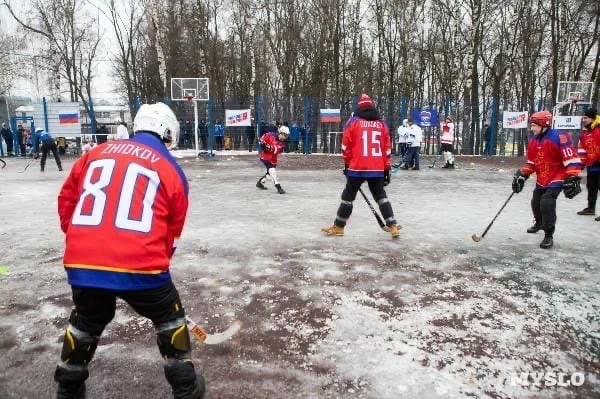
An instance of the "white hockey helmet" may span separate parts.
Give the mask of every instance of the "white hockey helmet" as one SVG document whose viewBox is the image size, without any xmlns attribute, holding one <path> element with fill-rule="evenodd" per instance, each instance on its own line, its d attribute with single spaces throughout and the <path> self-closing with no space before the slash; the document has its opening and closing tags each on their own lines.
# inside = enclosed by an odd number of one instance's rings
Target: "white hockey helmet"
<svg viewBox="0 0 600 399">
<path fill-rule="evenodd" d="M 404 119 L 402 123 L 403 126 L 407 126 L 408 124 L 408 119 Z"/>
<path fill-rule="evenodd" d="M 165 104 L 161 102 L 153 104 L 143 104 L 138 111 L 134 119 L 133 126 L 134 133 L 145 131 L 155 133 L 166 143 L 170 143 L 170 147 L 175 147 L 179 136 L 179 123 L 173 111 Z"/>
<path fill-rule="evenodd" d="M 278 134 L 282 134 L 286 136 L 286 137 L 289 136 L 290 132 L 289 127 L 288 127 L 284 125 L 280 126 L 278 130 Z"/>
<path fill-rule="evenodd" d="M 44 131 L 44 129 L 42 128 L 36 128 L 35 132 L 38 133 L 40 133 Z"/>
</svg>

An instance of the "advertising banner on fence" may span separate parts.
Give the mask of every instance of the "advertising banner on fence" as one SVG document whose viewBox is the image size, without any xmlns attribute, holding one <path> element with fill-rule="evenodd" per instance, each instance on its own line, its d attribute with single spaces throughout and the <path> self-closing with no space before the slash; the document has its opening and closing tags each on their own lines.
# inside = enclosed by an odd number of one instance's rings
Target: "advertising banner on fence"
<svg viewBox="0 0 600 399">
<path fill-rule="evenodd" d="M 555 116 L 553 119 L 553 128 L 559 130 L 577 130 L 581 129 L 581 124 L 582 116 Z"/>
<path fill-rule="evenodd" d="M 237 110 L 231 110 L 225 109 L 226 123 L 226 127 L 247 126 L 251 126 L 251 109 Z"/>
<path fill-rule="evenodd" d="M 503 111 L 503 128 L 508 129 L 513 129 L 528 128 L 528 112 L 515 112 Z"/>
<path fill-rule="evenodd" d="M 340 109 L 320 109 L 320 122 L 323 123 L 337 123 L 341 122 L 341 116 Z"/>
</svg>

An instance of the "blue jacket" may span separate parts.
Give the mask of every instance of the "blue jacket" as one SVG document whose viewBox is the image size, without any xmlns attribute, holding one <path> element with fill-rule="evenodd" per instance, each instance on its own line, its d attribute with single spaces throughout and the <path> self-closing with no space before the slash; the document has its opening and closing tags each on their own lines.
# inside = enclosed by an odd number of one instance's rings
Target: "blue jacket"
<svg viewBox="0 0 600 399">
<path fill-rule="evenodd" d="M 222 124 L 215 124 L 214 129 L 214 135 L 215 137 L 219 137 L 224 135 L 224 128 Z"/>
<path fill-rule="evenodd" d="M 300 137 L 300 127 L 295 124 L 291 127 L 290 131 L 290 135 L 289 140 L 292 141 L 298 141 Z"/>
<path fill-rule="evenodd" d="M 53 139 L 52 135 L 48 132 L 44 130 L 40 132 L 36 132 L 37 135 L 39 140 L 43 142 L 44 141 L 46 141 L 53 140 Z"/>
</svg>

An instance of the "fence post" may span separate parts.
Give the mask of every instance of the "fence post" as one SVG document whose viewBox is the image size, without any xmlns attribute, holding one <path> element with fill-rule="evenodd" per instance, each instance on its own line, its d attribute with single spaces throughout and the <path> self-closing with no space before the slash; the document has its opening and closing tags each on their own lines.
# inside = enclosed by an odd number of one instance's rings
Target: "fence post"
<svg viewBox="0 0 600 399">
<path fill-rule="evenodd" d="M 96 133 L 97 126 L 94 108 L 93 101 L 90 95 L 89 98 L 89 118 L 90 116 L 92 134 L 95 135 Z"/>
<path fill-rule="evenodd" d="M 498 99 L 494 97 L 492 100 L 492 112 L 490 125 L 491 129 L 490 142 L 487 147 L 488 147 L 488 155 L 496 155 L 496 145 L 498 126 Z"/>
<path fill-rule="evenodd" d="M 310 109 L 311 105 L 309 96 L 304 96 L 303 100 L 304 108 L 304 136 L 303 153 L 308 154 L 312 151 L 309 147 L 310 139 L 309 135 L 310 133 L 309 125 L 310 127 Z"/>
<path fill-rule="evenodd" d="M 213 152 L 214 130 L 214 121 L 213 123 L 214 115 L 214 101 L 213 97 L 209 97 L 208 104 L 207 115 L 208 113 L 208 127 L 209 133 L 208 131 L 209 141 L 209 156 L 213 157 Z"/>
<path fill-rule="evenodd" d="M 42 100 L 43 109 L 44 121 L 45 131 L 48 131 L 49 127 L 48 123 L 47 106 L 46 97 L 43 97 Z"/>
<path fill-rule="evenodd" d="M 262 97 L 260 96 L 254 96 L 255 114 L 256 127 L 255 136 L 256 137 L 255 144 L 255 148 L 258 150 L 260 146 L 259 140 L 260 138 L 260 134 L 262 126 Z"/>
</svg>

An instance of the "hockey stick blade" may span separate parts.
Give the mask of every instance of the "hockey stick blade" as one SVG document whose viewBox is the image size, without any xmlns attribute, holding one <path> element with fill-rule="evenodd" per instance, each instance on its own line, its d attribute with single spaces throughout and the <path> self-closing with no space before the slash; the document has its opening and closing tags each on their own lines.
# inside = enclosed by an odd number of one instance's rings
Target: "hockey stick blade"
<svg viewBox="0 0 600 399">
<path fill-rule="evenodd" d="M 185 317 L 188 327 L 193 335 L 200 341 L 208 345 L 213 345 L 220 344 L 232 338 L 241 328 L 242 324 L 240 321 L 236 321 L 228 328 L 224 331 L 219 333 L 210 334 L 205 331 L 200 325 L 196 323 L 190 318 L 186 315 Z"/>
<path fill-rule="evenodd" d="M 0 168 L 5 168 L 6 166 L 6 162 L 4 160 L 0 159 L 0 163 L 2 163 L 2 167 Z"/>
<path fill-rule="evenodd" d="M 481 237 L 480 237 L 475 234 L 473 234 L 472 237 L 471 237 L 474 242 L 479 242 L 481 239 Z"/>
</svg>

